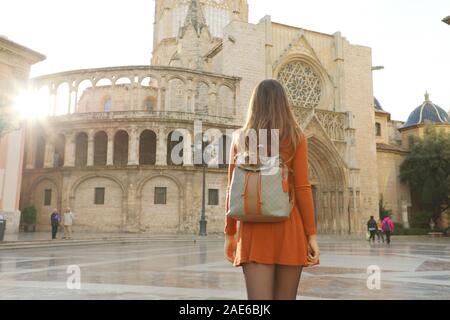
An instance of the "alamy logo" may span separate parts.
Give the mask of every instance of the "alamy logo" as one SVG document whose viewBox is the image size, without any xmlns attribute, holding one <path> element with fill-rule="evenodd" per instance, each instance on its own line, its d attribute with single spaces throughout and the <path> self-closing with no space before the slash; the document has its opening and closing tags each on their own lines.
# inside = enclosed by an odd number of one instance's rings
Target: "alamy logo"
<svg viewBox="0 0 450 320">
<path fill-rule="evenodd" d="M 380 290 L 381 288 L 381 271 L 380 267 L 376 265 L 372 265 L 367 268 L 367 274 L 368 276 L 366 284 L 367 284 L 367 288 L 370 290 Z"/>
<path fill-rule="evenodd" d="M 79 266 L 75 265 L 70 265 L 69 267 L 68 265 L 66 272 L 69 276 L 67 279 L 66 283 L 67 289 L 72 290 L 80 290 L 81 288 L 81 270 Z"/>
<path fill-rule="evenodd" d="M 227 128 L 225 136 L 219 129 L 211 128 L 203 132 L 203 125 L 201 121 L 194 121 L 194 136 L 192 137 L 190 131 L 186 129 L 176 129 L 171 133 L 169 142 L 170 144 L 169 151 L 171 163 L 175 165 L 189 166 L 206 164 L 211 167 L 216 167 L 224 164 L 228 165 L 230 158 L 230 147 L 232 141 L 238 142 L 237 152 L 245 157 L 249 164 L 257 164 L 261 162 L 271 164 L 276 168 L 279 160 L 280 149 L 279 140 L 279 129 L 262 129 L 258 130 L 250 129 L 244 133 Z M 270 139 L 270 158 L 268 155 L 269 147 L 268 147 Z M 275 166 L 272 162 L 276 161 Z"/>
</svg>

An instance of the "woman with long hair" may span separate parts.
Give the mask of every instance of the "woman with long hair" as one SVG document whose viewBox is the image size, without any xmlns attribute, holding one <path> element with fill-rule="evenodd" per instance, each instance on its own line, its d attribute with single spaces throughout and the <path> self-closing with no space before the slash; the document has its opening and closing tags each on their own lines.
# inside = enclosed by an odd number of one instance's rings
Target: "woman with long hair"
<svg viewBox="0 0 450 320">
<path fill-rule="evenodd" d="M 303 267 L 319 264 L 320 251 L 317 243 L 313 199 L 308 174 L 308 143 L 306 138 L 298 124 L 290 107 L 286 93 L 282 85 L 277 80 L 263 80 L 254 90 L 250 103 L 246 124 L 239 132 L 238 136 L 247 134 L 251 130 L 256 130 L 257 134 L 261 130 L 278 130 L 279 142 L 279 155 L 287 164 L 290 170 L 288 180 L 293 192 L 294 206 L 288 219 L 282 222 L 240 222 L 238 231 L 237 221 L 227 215 L 225 230 L 225 257 L 236 267 L 242 267 L 246 283 L 248 300 L 295 300 Z M 228 188 L 226 206 L 226 213 L 229 209 L 230 188 L 235 164 L 235 157 L 238 151 L 243 149 L 238 144 L 244 140 L 248 149 L 248 139 L 239 138 L 233 140 L 228 175 Z M 268 143 L 268 154 L 274 154 Z"/>
</svg>

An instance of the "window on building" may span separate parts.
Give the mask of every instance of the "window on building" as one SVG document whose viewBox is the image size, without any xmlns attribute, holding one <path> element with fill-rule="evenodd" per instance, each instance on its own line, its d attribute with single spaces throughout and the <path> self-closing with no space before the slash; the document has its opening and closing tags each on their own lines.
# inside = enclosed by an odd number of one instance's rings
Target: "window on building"
<svg viewBox="0 0 450 320">
<path fill-rule="evenodd" d="M 381 137 L 381 125 L 380 123 L 376 123 L 376 136 Z"/>
<path fill-rule="evenodd" d="M 155 110 L 155 104 L 156 106 L 155 99 L 151 97 L 149 97 L 144 100 L 144 109 L 149 112 L 151 112 Z"/>
<path fill-rule="evenodd" d="M 217 189 L 209 189 L 208 192 L 208 205 L 213 206 L 218 206 L 219 204 L 219 190 Z"/>
<path fill-rule="evenodd" d="M 105 201 L 105 188 L 95 188 L 95 195 L 94 204 L 97 205 L 104 205 Z"/>
<path fill-rule="evenodd" d="M 52 189 L 45 189 L 44 192 L 44 206 L 50 206 L 52 201 Z"/>
<path fill-rule="evenodd" d="M 112 102 L 111 98 L 109 98 L 105 100 L 104 107 L 104 112 L 111 112 L 112 110 Z"/>
<path fill-rule="evenodd" d="M 163 205 L 167 204 L 167 188 L 165 187 L 156 187 L 155 190 L 155 195 L 154 204 L 159 205 Z"/>
</svg>

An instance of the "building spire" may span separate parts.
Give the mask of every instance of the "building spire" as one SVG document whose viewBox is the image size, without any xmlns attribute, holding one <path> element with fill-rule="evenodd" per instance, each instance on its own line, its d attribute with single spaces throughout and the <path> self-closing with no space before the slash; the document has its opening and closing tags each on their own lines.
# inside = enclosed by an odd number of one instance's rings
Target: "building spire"
<svg viewBox="0 0 450 320">
<path fill-rule="evenodd" d="M 430 102 L 430 93 L 429 95 L 428 91 L 426 91 L 425 96 L 425 100 L 426 102 Z"/>
<path fill-rule="evenodd" d="M 191 0 L 184 25 L 181 31 L 181 36 L 183 36 L 188 26 L 192 25 L 196 32 L 198 36 L 200 36 L 202 29 L 207 27 L 206 20 L 202 10 L 200 1 L 198 0 Z"/>
</svg>

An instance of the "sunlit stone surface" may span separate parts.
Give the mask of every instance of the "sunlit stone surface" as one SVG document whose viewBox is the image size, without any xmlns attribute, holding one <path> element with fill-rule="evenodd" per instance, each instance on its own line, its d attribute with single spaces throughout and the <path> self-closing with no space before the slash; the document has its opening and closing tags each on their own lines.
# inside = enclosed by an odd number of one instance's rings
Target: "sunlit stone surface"
<svg viewBox="0 0 450 320">
<path fill-rule="evenodd" d="M 223 259 L 223 240 L 213 236 L 206 240 L 194 241 L 193 237 L 156 237 L 152 240 L 129 238 L 130 243 L 114 243 L 99 245 L 71 246 L 4 250 L 0 250 L 0 299 L 204 299 L 246 299 L 246 293 L 241 269 L 233 267 Z M 322 253 L 321 266 L 304 271 L 298 299 L 450 299 L 450 241 L 446 239 L 426 239 L 422 238 L 394 239 L 391 248 L 379 243 L 372 246 L 361 240 L 342 240 L 323 236 L 320 241 Z M 381 290 L 371 290 L 367 288 L 367 266 L 376 265 L 381 268 Z M 81 290 L 67 290 L 68 265 L 78 265 L 81 271 Z"/>
</svg>

